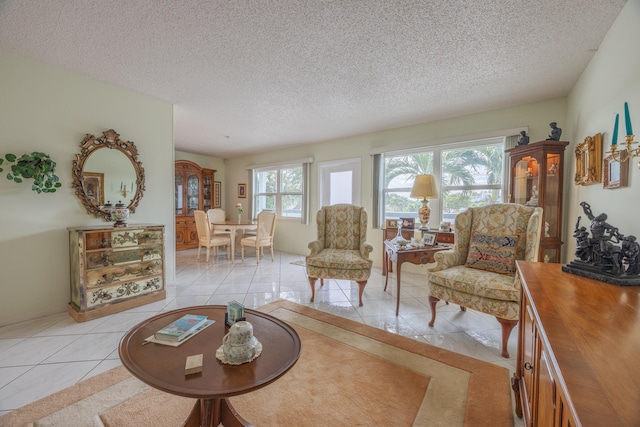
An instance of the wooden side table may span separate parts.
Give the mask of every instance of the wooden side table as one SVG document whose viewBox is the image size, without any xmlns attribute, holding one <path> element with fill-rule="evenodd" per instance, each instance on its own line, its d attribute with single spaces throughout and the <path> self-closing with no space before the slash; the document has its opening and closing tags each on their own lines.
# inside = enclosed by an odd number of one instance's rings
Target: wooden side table
<svg viewBox="0 0 640 427">
<path fill-rule="evenodd" d="M 386 275 L 384 291 L 386 291 L 388 282 L 389 274 L 392 270 L 392 263 L 397 262 L 397 290 L 396 317 L 399 312 L 399 307 L 401 280 L 401 265 L 405 262 L 409 262 L 418 265 L 430 263 L 434 262 L 434 254 L 439 251 L 445 250 L 450 248 L 443 246 L 428 246 L 421 248 L 400 249 L 396 244 L 389 240 L 384 240 L 385 247 L 384 254 L 384 265 L 388 266 Z"/>
<path fill-rule="evenodd" d="M 428 232 L 436 234 L 436 243 L 443 244 L 454 244 L 454 232 L 444 232 L 433 230 L 428 231 L 423 231 L 422 233 Z M 396 237 L 398 233 L 396 228 L 388 228 L 382 229 L 383 235 L 383 241 L 390 240 Z M 410 240 L 414 235 L 415 231 L 417 231 L 420 229 L 409 229 L 405 228 L 401 230 L 403 236 L 406 240 Z M 386 276 L 388 267 L 386 261 L 386 254 L 383 247 L 383 257 L 382 274 Z M 393 272 L 392 267 L 389 271 Z"/>
<path fill-rule="evenodd" d="M 235 411 L 227 398 L 264 387 L 284 375 L 298 360 L 301 350 L 301 341 L 295 330 L 284 322 L 270 315 L 249 309 L 245 310 L 246 320 L 252 323 L 255 337 L 264 345 L 260 356 L 251 362 L 240 365 L 226 365 L 218 361 L 215 354 L 226 332 L 224 317 L 226 306 L 195 306 L 163 313 L 142 322 L 129 331 L 123 338 L 119 346 L 119 352 L 123 365 L 136 377 L 150 386 L 171 394 L 199 399 L 183 425 L 210 427 L 222 424 L 226 426 L 249 426 L 250 424 Z M 178 347 L 174 347 L 151 343 L 144 340 L 158 330 L 186 314 L 207 315 L 214 323 Z M 204 354 L 202 372 L 185 376 L 185 363 L 188 355 Z"/>
</svg>

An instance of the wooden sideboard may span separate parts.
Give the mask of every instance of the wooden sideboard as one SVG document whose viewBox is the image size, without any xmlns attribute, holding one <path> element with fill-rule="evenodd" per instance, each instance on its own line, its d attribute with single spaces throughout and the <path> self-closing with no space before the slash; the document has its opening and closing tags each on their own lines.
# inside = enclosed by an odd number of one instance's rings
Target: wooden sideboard
<svg viewBox="0 0 640 427">
<path fill-rule="evenodd" d="M 164 225 L 131 225 L 127 227 L 97 227 L 69 228 L 69 239 L 71 279 L 71 300 L 68 307 L 69 312 L 75 320 L 82 322 L 166 298 L 164 284 Z"/>
<path fill-rule="evenodd" d="M 388 228 L 382 229 L 383 234 L 382 243 L 383 241 L 382 254 L 382 274 L 387 275 L 387 268 L 386 253 L 384 243 L 385 240 L 389 240 L 395 238 L 398 233 L 397 228 Z M 436 234 L 436 242 L 442 244 L 454 244 L 454 232 L 442 232 L 434 230 L 424 232 Z M 421 231 L 417 229 L 402 228 L 402 235 L 404 239 L 409 240 L 414 237 L 416 231 Z"/>
<path fill-rule="evenodd" d="M 639 426 L 640 370 L 636 369 L 640 356 L 640 286 L 618 286 L 563 272 L 560 264 L 517 261 L 518 277 L 522 285 L 518 351 L 515 374 L 512 383 L 516 398 L 516 413 L 524 417 L 524 426 Z"/>
</svg>

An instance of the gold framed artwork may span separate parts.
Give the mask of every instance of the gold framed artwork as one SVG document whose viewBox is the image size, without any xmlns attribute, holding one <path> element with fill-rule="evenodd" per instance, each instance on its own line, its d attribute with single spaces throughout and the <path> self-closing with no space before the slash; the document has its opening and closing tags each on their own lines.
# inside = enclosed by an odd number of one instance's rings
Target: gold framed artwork
<svg viewBox="0 0 640 427">
<path fill-rule="evenodd" d="M 576 146 L 575 150 L 576 162 L 576 173 L 574 179 L 575 185 L 588 185 L 601 182 L 602 176 L 602 134 L 598 133 L 593 136 L 586 137 L 584 141 Z"/>
<path fill-rule="evenodd" d="M 612 156 L 609 156 L 604 159 L 603 176 L 603 187 L 606 189 L 614 189 L 628 186 L 629 162 L 621 162 L 614 160 Z M 620 158 L 625 158 L 627 150 L 620 150 Z"/>
<path fill-rule="evenodd" d="M 238 184 L 238 198 L 246 198 L 246 184 Z"/>
<path fill-rule="evenodd" d="M 93 206 L 100 206 L 104 205 L 104 173 L 84 172 L 82 174 L 82 180 L 84 193 L 87 195 L 87 198 Z"/>
</svg>

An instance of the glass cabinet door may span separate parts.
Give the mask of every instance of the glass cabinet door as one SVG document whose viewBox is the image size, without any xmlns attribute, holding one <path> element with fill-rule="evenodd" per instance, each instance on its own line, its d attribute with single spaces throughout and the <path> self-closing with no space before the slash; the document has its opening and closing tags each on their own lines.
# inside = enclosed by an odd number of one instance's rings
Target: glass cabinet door
<svg viewBox="0 0 640 427">
<path fill-rule="evenodd" d="M 560 164 L 560 154 L 546 154 L 546 165 L 547 169 L 545 190 L 544 207 L 543 205 L 545 222 L 544 227 L 544 238 L 560 238 L 558 223 L 559 211 L 561 202 L 559 194 L 559 190 L 562 183 L 559 181 L 561 164 Z"/>
<path fill-rule="evenodd" d="M 184 201 L 183 196 L 184 187 L 183 189 L 183 178 L 181 174 L 175 174 L 175 211 L 176 215 L 180 215 L 184 214 L 184 210 L 183 205 Z"/>
<path fill-rule="evenodd" d="M 203 209 L 206 213 L 211 207 L 212 193 L 212 179 L 211 175 L 203 173 Z"/>
<path fill-rule="evenodd" d="M 513 180 L 513 198 L 515 203 L 531 206 L 538 206 L 539 188 L 539 164 L 535 158 L 527 156 L 518 161 L 515 165 Z"/>
<path fill-rule="evenodd" d="M 192 174 L 187 177 L 187 214 L 193 214 L 195 210 L 199 210 L 199 177 Z"/>
</svg>

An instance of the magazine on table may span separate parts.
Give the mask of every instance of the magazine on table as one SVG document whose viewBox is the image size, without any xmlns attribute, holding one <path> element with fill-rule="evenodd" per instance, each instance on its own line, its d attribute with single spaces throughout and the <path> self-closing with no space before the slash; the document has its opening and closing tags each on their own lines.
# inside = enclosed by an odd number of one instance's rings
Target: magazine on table
<svg viewBox="0 0 640 427">
<path fill-rule="evenodd" d="M 155 334 L 148 337 L 143 344 L 151 343 L 155 343 L 170 346 L 176 347 L 187 341 L 194 336 L 215 322 L 215 320 L 206 319 L 198 325 L 198 327 L 189 332 L 185 337 L 180 340 L 167 340 L 155 337 Z"/>
</svg>

